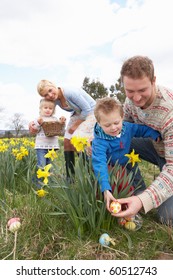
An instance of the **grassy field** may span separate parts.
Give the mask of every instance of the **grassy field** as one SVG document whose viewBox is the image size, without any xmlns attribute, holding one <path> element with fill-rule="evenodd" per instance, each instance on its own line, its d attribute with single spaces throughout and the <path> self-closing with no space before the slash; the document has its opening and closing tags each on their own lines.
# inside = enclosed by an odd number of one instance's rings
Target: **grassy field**
<svg viewBox="0 0 173 280">
<path fill-rule="evenodd" d="M 48 192 L 45 197 L 39 197 L 36 193 L 37 189 L 33 181 L 36 161 L 35 152 L 32 145 L 27 147 L 28 155 L 19 160 L 13 159 L 11 143 L 5 152 L 0 152 L 0 219 L 0 259 L 37 260 L 136 260 L 173 259 L 173 228 L 157 223 L 156 210 L 150 211 L 147 215 L 141 214 L 143 221 L 143 225 L 141 229 L 137 231 L 129 231 L 124 229 L 117 223 L 117 219 L 110 217 L 106 210 L 100 193 L 96 193 L 96 184 L 93 175 L 88 170 L 86 166 L 82 166 L 81 159 L 77 158 L 76 171 L 76 179 L 74 183 L 66 184 L 64 178 L 64 162 L 62 149 L 59 153 L 58 157 L 53 165 L 52 177 L 49 184 L 43 188 Z M 158 173 L 158 169 L 152 165 L 146 162 L 141 162 L 140 167 L 147 184 L 151 182 Z M 16 235 L 7 229 L 7 221 L 12 217 L 20 217 L 21 226 Z M 99 236 L 106 231 L 116 244 L 108 247 L 102 247 L 99 243 Z"/>
</svg>

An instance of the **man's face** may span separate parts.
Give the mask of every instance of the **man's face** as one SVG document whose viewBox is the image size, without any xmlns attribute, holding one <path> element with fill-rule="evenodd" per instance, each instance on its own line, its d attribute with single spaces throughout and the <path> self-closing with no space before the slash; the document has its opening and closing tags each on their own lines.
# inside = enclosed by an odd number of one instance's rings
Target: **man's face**
<svg viewBox="0 0 173 280">
<path fill-rule="evenodd" d="M 132 101 L 135 106 L 139 107 L 144 109 L 150 106 L 154 99 L 155 95 L 155 78 L 153 82 L 150 81 L 148 77 L 146 77 L 139 79 L 133 79 L 126 76 L 124 76 L 123 80 L 125 92 L 127 97 Z"/>
</svg>

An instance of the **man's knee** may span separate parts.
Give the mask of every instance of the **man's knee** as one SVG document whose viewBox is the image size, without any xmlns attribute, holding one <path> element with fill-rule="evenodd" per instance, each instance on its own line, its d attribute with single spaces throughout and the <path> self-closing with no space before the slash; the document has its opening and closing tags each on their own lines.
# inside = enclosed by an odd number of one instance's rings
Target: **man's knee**
<svg viewBox="0 0 173 280">
<path fill-rule="evenodd" d="M 173 226 L 173 196 L 169 198 L 166 201 L 158 207 L 157 212 L 158 217 L 159 221 L 163 224 L 165 224 L 169 226 Z"/>
</svg>

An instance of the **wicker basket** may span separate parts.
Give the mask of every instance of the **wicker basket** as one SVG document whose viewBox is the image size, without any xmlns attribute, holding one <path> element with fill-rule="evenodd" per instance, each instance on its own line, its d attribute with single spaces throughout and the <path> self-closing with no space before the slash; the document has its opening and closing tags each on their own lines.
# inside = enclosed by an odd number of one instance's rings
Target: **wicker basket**
<svg viewBox="0 0 173 280">
<path fill-rule="evenodd" d="M 62 124 L 57 121 L 51 121 L 49 122 L 44 122 L 42 123 L 42 127 L 46 136 L 48 137 L 57 136 L 63 136 L 64 134 L 65 128 L 64 124 Z"/>
</svg>

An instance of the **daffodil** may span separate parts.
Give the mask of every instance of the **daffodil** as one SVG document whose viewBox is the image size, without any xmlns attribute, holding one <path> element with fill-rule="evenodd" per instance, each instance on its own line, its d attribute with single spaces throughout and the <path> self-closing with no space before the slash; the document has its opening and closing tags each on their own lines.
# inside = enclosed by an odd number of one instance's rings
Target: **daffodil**
<svg viewBox="0 0 173 280">
<path fill-rule="evenodd" d="M 36 192 L 39 197 L 44 197 L 48 192 L 43 189 L 39 189 L 41 190 L 37 190 Z"/>
<path fill-rule="evenodd" d="M 19 151 L 17 148 L 13 148 L 12 151 L 12 153 L 15 157 Z"/>
<path fill-rule="evenodd" d="M 9 146 L 6 144 L 2 144 L 4 145 L 0 146 L 0 152 L 4 153 L 5 152 L 8 150 Z"/>
<path fill-rule="evenodd" d="M 42 169 L 38 169 L 37 174 L 37 178 L 44 178 L 43 182 L 46 186 L 48 182 L 48 178 L 51 174 L 49 171 L 52 165 L 53 164 L 49 164 L 45 166 L 43 170 Z"/>
<path fill-rule="evenodd" d="M 130 154 L 125 154 L 125 156 L 129 158 L 128 164 L 129 163 L 133 164 L 132 165 L 133 168 L 136 162 L 141 162 L 141 160 L 139 158 L 139 154 L 135 154 L 134 148 Z"/>
<path fill-rule="evenodd" d="M 54 149 L 50 150 L 49 150 L 47 154 L 43 157 L 48 158 L 50 158 L 53 162 L 54 159 L 58 157 L 57 154 Z"/>
<path fill-rule="evenodd" d="M 73 136 L 71 139 L 71 143 L 75 148 L 77 152 L 84 152 L 84 150 L 85 148 L 90 146 L 90 144 L 88 140 L 89 139 L 85 137 Z"/>
<path fill-rule="evenodd" d="M 24 156 L 28 156 L 28 150 L 23 146 L 21 146 L 20 149 L 21 154 Z"/>
</svg>

